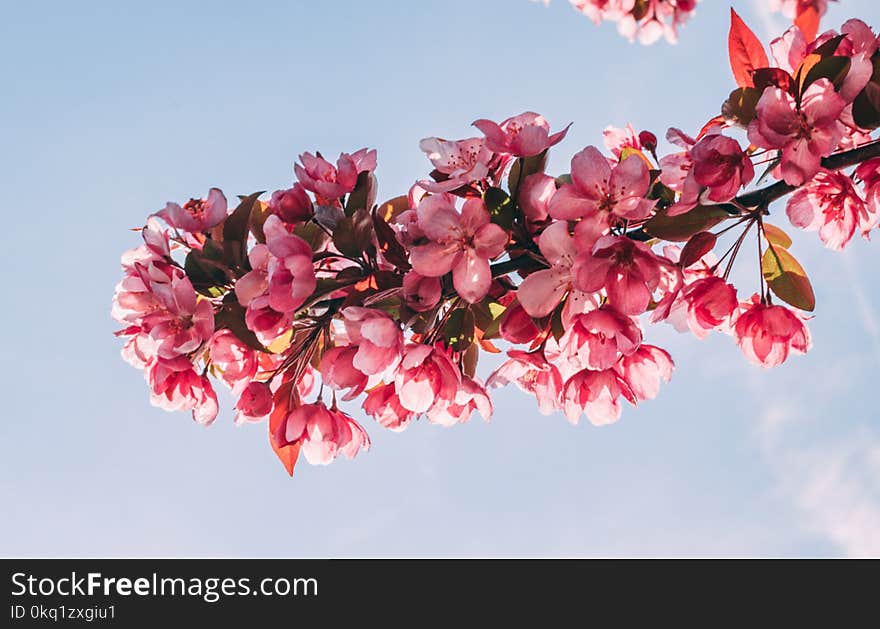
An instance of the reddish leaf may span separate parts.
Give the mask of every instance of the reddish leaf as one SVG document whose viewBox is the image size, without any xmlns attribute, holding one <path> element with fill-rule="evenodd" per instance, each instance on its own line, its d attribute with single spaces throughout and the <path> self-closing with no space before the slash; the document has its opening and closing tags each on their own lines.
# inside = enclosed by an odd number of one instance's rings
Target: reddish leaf
<svg viewBox="0 0 880 629">
<path fill-rule="evenodd" d="M 680 263 L 681 267 L 686 268 L 698 262 L 703 256 L 714 248 L 717 238 L 712 232 L 703 231 L 692 236 L 682 250 L 680 257 Z"/>
<path fill-rule="evenodd" d="M 793 80 L 789 73 L 779 68 L 762 68 L 755 71 L 753 78 L 755 88 L 762 93 L 766 87 L 774 86 L 790 93 Z"/>
<path fill-rule="evenodd" d="M 291 379 L 281 385 L 275 394 L 275 405 L 269 419 L 269 438 L 271 447 L 291 477 L 292 477 L 300 449 L 300 443 L 283 446 L 279 445 L 275 434 L 291 409 L 291 403 L 297 396 L 294 386 L 294 381 Z"/>
<path fill-rule="evenodd" d="M 769 63 L 766 53 L 760 41 L 731 7 L 731 25 L 728 38 L 728 45 L 731 68 L 737 84 L 741 87 L 754 87 L 753 74 L 757 69 L 769 67 Z"/>
<path fill-rule="evenodd" d="M 709 120 L 701 129 L 696 138 L 698 140 L 702 139 L 712 128 L 721 125 L 725 125 L 726 123 L 725 117 L 723 115 L 719 115 Z"/>
<path fill-rule="evenodd" d="M 681 215 L 670 217 L 666 214 L 667 210 L 661 210 L 643 226 L 644 231 L 653 237 L 674 242 L 683 242 L 688 240 L 695 234 L 710 229 L 730 216 L 727 212 L 715 206 L 699 206 Z"/>
<path fill-rule="evenodd" d="M 800 28 L 808 42 L 812 41 L 817 37 L 820 21 L 820 15 L 814 6 L 797 3 L 799 4 L 796 18 L 794 24 Z"/>
</svg>

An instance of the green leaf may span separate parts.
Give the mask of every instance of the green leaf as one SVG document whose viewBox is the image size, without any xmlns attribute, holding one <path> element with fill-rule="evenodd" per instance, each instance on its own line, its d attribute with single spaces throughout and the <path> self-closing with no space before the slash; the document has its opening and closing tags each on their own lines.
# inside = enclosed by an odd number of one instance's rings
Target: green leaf
<svg viewBox="0 0 880 629">
<path fill-rule="evenodd" d="M 698 206 L 684 214 L 669 218 L 666 209 L 662 209 L 644 225 L 644 231 L 653 237 L 668 241 L 679 242 L 687 241 L 694 235 L 700 232 L 708 230 L 731 216 L 718 206 Z"/>
<path fill-rule="evenodd" d="M 771 244 L 767 249 L 762 257 L 762 270 L 764 277 L 773 293 L 782 300 L 795 307 L 805 311 L 812 311 L 815 307 L 815 298 L 813 290 L 804 270 L 795 258 L 785 248 L 775 247 Z"/>
<path fill-rule="evenodd" d="M 514 207 L 510 197 L 504 190 L 496 187 L 490 187 L 483 193 L 483 200 L 490 215 L 491 221 L 506 230 L 511 230 L 514 219 Z"/>
<path fill-rule="evenodd" d="M 551 316 L 550 324 L 552 333 L 557 343 L 566 332 L 562 319 L 562 314 L 565 302 L 562 302 L 554 311 Z"/>
<path fill-rule="evenodd" d="M 224 254 L 230 267 L 236 268 L 241 266 L 247 253 L 247 240 L 250 227 L 250 219 L 253 208 L 258 198 L 265 191 L 260 191 L 244 197 L 240 197 L 241 201 L 234 211 L 224 220 L 222 232 L 224 247 Z"/>
<path fill-rule="evenodd" d="M 789 235 L 780 228 L 769 223 L 762 223 L 763 229 L 763 233 L 766 239 L 773 245 L 787 249 L 791 246 L 792 241 Z"/>
<path fill-rule="evenodd" d="M 469 308 L 459 308 L 451 313 L 443 327 L 444 337 L 447 345 L 455 351 L 464 351 L 473 343 L 475 324 L 474 316 Z"/>
</svg>

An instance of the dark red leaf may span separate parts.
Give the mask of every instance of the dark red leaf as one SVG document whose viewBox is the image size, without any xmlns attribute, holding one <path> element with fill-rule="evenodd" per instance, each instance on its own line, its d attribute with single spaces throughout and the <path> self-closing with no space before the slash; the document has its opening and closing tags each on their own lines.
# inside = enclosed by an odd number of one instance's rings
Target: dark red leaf
<svg viewBox="0 0 880 629">
<path fill-rule="evenodd" d="M 682 250 L 680 257 L 680 263 L 681 267 L 686 268 L 698 262 L 703 256 L 714 248 L 717 238 L 712 232 L 703 231 L 692 236 Z"/>
</svg>

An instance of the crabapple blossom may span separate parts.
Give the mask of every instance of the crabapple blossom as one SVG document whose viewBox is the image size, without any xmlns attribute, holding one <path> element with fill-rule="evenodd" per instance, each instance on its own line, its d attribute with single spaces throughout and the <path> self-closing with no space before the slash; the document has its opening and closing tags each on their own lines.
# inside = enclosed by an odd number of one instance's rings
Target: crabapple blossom
<svg viewBox="0 0 880 629">
<path fill-rule="evenodd" d="M 869 213 L 868 207 L 855 188 L 850 177 L 838 172 L 821 171 L 814 178 L 790 197 L 786 207 L 786 212 L 793 225 L 809 231 L 818 231 L 821 240 L 829 249 L 842 250 L 851 239 L 858 227 L 867 232 L 876 222 L 876 217 Z"/>
<path fill-rule="evenodd" d="M 765 89 L 756 107 L 756 117 L 748 127 L 748 139 L 758 147 L 770 149 L 781 149 L 780 173 L 787 184 L 801 186 L 819 171 L 822 157 L 829 155 L 837 146 L 844 133 L 844 127 L 839 119 L 846 103 L 829 80 L 822 78 L 810 85 L 799 103 L 788 93 L 777 87 L 769 87 Z"/>
<path fill-rule="evenodd" d="M 331 463 L 340 453 L 350 459 L 357 455 L 360 450 L 370 450 L 370 440 L 364 429 L 353 419 L 334 406 L 328 409 L 323 402 L 301 405 L 292 410 L 279 425 L 276 435 L 277 442 L 283 446 L 294 444 L 300 444 L 302 452 L 308 462 L 314 465 L 325 465 Z"/>
<path fill-rule="evenodd" d="M 518 157 L 527 157 L 537 155 L 562 141 L 567 133 L 570 125 L 559 132 L 551 134 L 549 124 L 544 117 L 533 112 L 525 112 L 498 123 L 485 119 L 478 119 L 472 124 L 484 133 L 487 147 L 493 152 L 512 155 Z"/>
<path fill-rule="evenodd" d="M 489 261 L 502 253 L 509 237 L 501 227 L 490 222 L 490 215 L 481 199 L 468 199 L 464 203 L 460 214 L 455 208 L 454 197 L 447 194 L 438 194 L 423 199 L 418 208 L 419 226 L 430 242 L 413 248 L 411 252 L 411 262 L 414 270 L 424 276 L 439 277 L 451 271 L 455 289 L 466 302 L 474 303 L 482 299 L 488 291 L 491 283 Z"/>
<path fill-rule="evenodd" d="M 652 323 L 665 321 L 702 339 L 715 330 L 729 335 L 752 364 L 772 368 L 812 346 L 806 315 L 816 308 L 815 294 L 790 237 L 770 218 L 789 194 L 786 211 L 793 225 L 816 232 L 828 248 L 842 249 L 858 230 L 867 237 L 880 221 L 880 109 L 879 40 L 868 25 L 855 19 L 815 37 L 815 14 L 801 11 L 796 25 L 770 44 L 773 67 L 758 37 L 733 13 L 728 50 L 736 87 L 717 114 L 688 124 L 701 130 L 692 138 L 674 126 L 665 134 L 675 151 L 659 158 L 656 135 L 628 124 L 603 131 L 607 156 L 593 146 L 573 147 L 569 174 L 549 171 L 549 156 L 567 135 L 532 111 L 497 123 L 481 118 L 474 123 L 486 137 L 450 141 L 430 136 L 419 143 L 434 170 L 377 204 L 376 151 L 363 149 L 330 163 L 318 153 L 303 153 L 294 167 L 297 181 L 261 202 L 259 194 L 245 195 L 231 212 L 220 189 L 182 206 L 173 204 L 147 218 L 138 245 L 124 253 L 111 309 L 125 361 L 144 372 L 152 404 L 166 410 L 186 410 L 201 424 L 210 425 L 220 412 L 212 379 L 226 384 L 235 398 L 233 421 L 247 431 L 259 424 L 290 475 L 300 453 L 309 464 L 325 464 L 370 448 L 368 432 L 341 407 L 357 400 L 376 430 L 402 431 L 414 421 L 450 427 L 494 412 L 490 391 L 512 384 L 534 397 L 542 415 L 560 411 L 573 424 L 584 414 L 593 425 L 610 424 L 621 416 L 624 399 L 634 406 L 655 398 L 675 367 L 670 352 L 652 343 Z M 675 26 L 695 9 L 693 0 L 581 0 L 574 3 L 597 20 L 615 20 L 623 33 L 647 41 L 675 34 Z M 484 355 L 507 353 L 486 379 Z M 770 169 L 752 189 L 755 168 L 766 163 Z M 759 291 L 746 303 L 737 296 Z"/>
<path fill-rule="evenodd" d="M 749 361 L 765 367 L 773 367 L 782 364 L 792 352 L 803 354 L 809 350 L 812 344 L 810 333 L 802 318 L 787 307 L 762 303 L 758 295 L 754 295 L 750 301 L 742 305 L 743 311 L 738 317 L 734 326 L 734 332 L 736 341 Z"/>
<path fill-rule="evenodd" d="M 211 187 L 207 199 L 191 199 L 182 206 L 176 203 L 170 202 L 157 214 L 172 227 L 194 233 L 204 231 L 216 226 L 226 218 L 227 212 L 227 201 L 221 190 Z"/>
<path fill-rule="evenodd" d="M 605 157 L 591 145 L 574 156 L 571 162 L 571 184 L 564 184 L 551 199 L 549 209 L 550 216 L 559 220 L 585 219 L 595 224 L 598 233 L 602 233 L 618 219 L 642 219 L 648 216 L 656 203 L 645 198 L 650 185 L 650 176 L 647 166 L 641 157 L 634 155 L 628 157 L 613 167 Z"/>
<path fill-rule="evenodd" d="M 335 166 L 322 157 L 319 152 L 316 156 L 306 151 L 299 157 L 301 164 L 295 164 L 294 168 L 296 176 L 303 188 L 316 194 L 319 203 L 329 204 L 355 189 L 360 172 L 373 172 L 376 167 L 376 150 L 359 149 L 353 154 L 341 153 Z"/>
</svg>

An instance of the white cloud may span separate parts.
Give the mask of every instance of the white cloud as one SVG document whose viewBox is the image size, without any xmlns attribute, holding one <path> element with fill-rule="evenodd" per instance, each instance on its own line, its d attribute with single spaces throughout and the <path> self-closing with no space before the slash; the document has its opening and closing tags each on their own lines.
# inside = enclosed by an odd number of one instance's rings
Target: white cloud
<svg viewBox="0 0 880 629">
<path fill-rule="evenodd" d="M 797 445 L 796 440 L 805 423 L 814 419 L 793 405 L 777 404 L 767 408 L 758 426 L 756 437 L 767 463 L 776 475 L 778 492 L 802 515 L 805 528 L 824 537 L 848 557 L 880 557 L 880 435 L 867 428 L 856 429 L 844 438 L 809 446 Z"/>
</svg>

